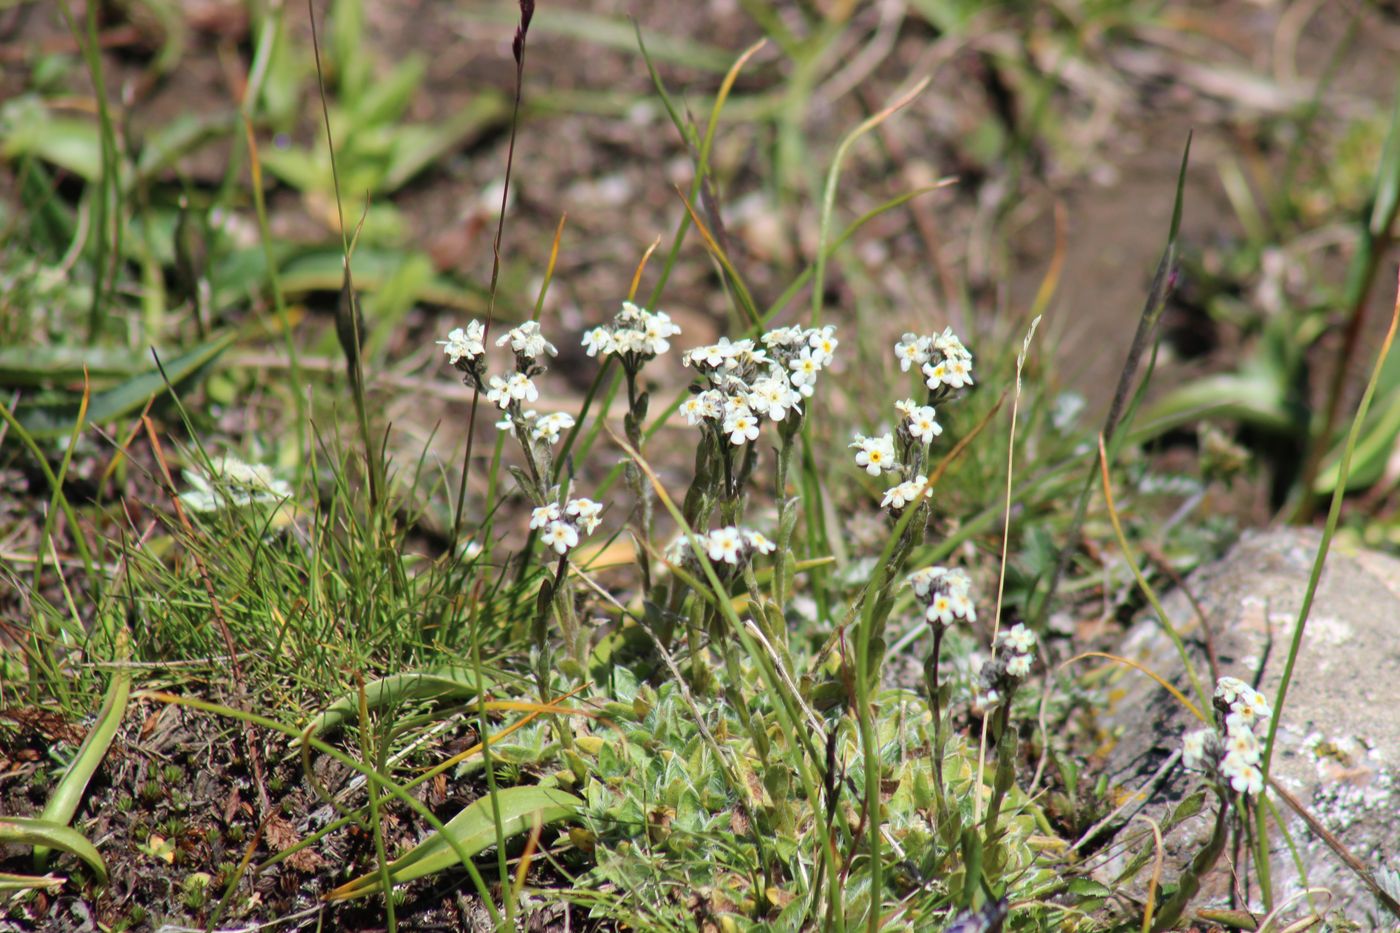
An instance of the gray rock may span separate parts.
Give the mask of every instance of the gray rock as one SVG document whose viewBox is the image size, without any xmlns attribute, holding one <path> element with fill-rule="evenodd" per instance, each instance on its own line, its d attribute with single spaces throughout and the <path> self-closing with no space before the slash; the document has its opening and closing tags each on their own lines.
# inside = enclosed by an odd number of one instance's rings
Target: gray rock
<svg viewBox="0 0 1400 933">
<path fill-rule="evenodd" d="M 1371 870 L 1381 877 L 1400 868 L 1400 570 L 1400 560 L 1376 553 L 1346 548 L 1333 541 L 1279 723 L 1272 776 Z M 1274 704 L 1294 627 L 1321 536 L 1317 531 L 1288 529 L 1246 535 L 1225 558 L 1192 574 L 1187 583 L 1210 627 L 1221 673 L 1255 683 Z M 1137 671 L 1125 671 L 1115 689 L 1105 725 L 1119 737 L 1107 756 L 1106 770 L 1121 799 L 1147 800 L 1142 813 L 1159 821 L 1201 784 L 1201 777 L 1175 764 L 1162 769 L 1196 721 L 1168 692 Z M 1305 869 L 1305 885 L 1285 840 L 1271 825 L 1271 867 L 1276 905 L 1296 897 L 1290 917 L 1307 915 L 1306 886 L 1330 891 L 1313 899 L 1315 910 L 1339 913 L 1366 929 L 1394 929 L 1396 924 L 1361 880 L 1281 799 L 1276 801 Z M 1154 615 L 1137 623 L 1126 636 L 1119 653 L 1162 675 L 1195 701 L 1177 651 Z M 1206 882 L 1194 907 L 1226 905 L 1234 892 L 1237 906 L 1258 909 L 1257 873 L 1242 848 L 1234 867 L 1232 844 Z M 1202 628 L 1186 594 L 1177 590 L 1162 605 L 1185 641 L 1207 694 L 1214 690 Z M 1167 834 L 1166 878 L 1175 877 L 1208 836 L 1216 802 L 1212 794 L 1204 811 Z M 1113 881 L 1133 854 L 1152 845 L 1150 833 L 1136 842 L 1108 847 L 1098 877 Z M 1122 890 L 1143 891 L 1151 865 Z M 1119 840 L 1140 836 L 1146 825 L 1139 820 Z"/>
</svg>

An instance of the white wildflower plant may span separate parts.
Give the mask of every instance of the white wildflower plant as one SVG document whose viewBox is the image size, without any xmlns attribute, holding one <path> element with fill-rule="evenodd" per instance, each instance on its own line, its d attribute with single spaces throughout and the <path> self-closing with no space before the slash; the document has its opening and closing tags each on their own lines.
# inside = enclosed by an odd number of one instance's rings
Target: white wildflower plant
<svg viewBox="0 0 1400 933">
<path fill-rule="evenodd" d="M 906 584 L 912 589 L 924 608 L 924 617 L 931 626 L 942 627 L 961 622 L 975 622 L 977 618 L 975 605 L 971 595 L 972 582 L 968 574 L 960 569 L 935 566 L 913 572 L 907 577 Z"/>
<path fill-rule="evenodd" d="M 670 339 L 680 334 L 682 329 L 663 311 L 652 311 L 625 300 L 612 322 L 591 329 L 584 334 L 581 342 L 589 357 L 615 356 L 627 371 L 634 374 L 647 362 L 670 351 Z"/>
<path fill-rule="evenodd" d="M 778 486 L 784 486 L 793 441 L 799 432 L 820 374 L 833 362 L 839 342 L 834 325 L 812 328 L 795 325 L 774 328 L 754 339 L 721 337 L 716 343 L 689 348 L 682 355 L 682 364 L 698 373 L 690 394 L 680 405 L 680 413 L 688 425 L 699 428 L 703 437 L 696 454 L 697 511 L 688 518 L 705 518 L 713 504 L 724 502 L 726 521 L 737 521 L 739 496 L 757 464 L 765 424 L 776 428 L 778 455 Z"/>
<path fill-rule="evenodd" d="M 980 676 L 980 685 L 985 704 L 989 706 L 1009 699 L 1016 689 L 1029 675 L 1036 659 L 1037 635 L 1023 623 L 1017 623 L 998 632 L 993 658 L 984 664 Z"/>
<path fill-rule="evenodd" d="M 213 513 L 228 509 L 244 509 L 256 506 L 276 506 L 291 499 L 293 492 L 289 483 L 275 477 L 271 468 L 261 464 L 249 464 L 231 455 L 223 455 L 196 469 L 183 469 L 182 474 L 191 487 L 178 496 L 184 507 L 198 513 Z"/>
<path fill-rule="evenodd" d="M 1213 705 L 1220 715 L 1221 729 L 1206 727 L 1186 734 L 1183 738 L 1182 762 L 1188 768 L 1202 773 L 1218 787 L 1248 796 L 1257 795 L 1263 791 L 1264 781 L 1260 764 L 1262 756 L 1261 734 L 1266 732 L 1273 713 L 1271 706 L 1260 692 L 1238 678 L 1224 675 L 1217 683 L 1213 697 Z"/>
<path fill-rule="evenodd" d="M 544 544 L 562 558 L 578 545 L 581 539 L 593 533 L 601 522 L 602 504 L 587 498 L 581 497 L 569 499 L 562 507 L 556 501 L 533 509 L 529 528 L 539 531 Z"/>
<path fill-rule="evenodd" d="M 940 334 L 924 335 L 905 333 L 894 347 L 895 357 L 902 371 L 909 372 L 916 367 L 923 378 L 926 391 L 923 399 L 905 398 L 894 403 L 897 416 L 894 432 L 872 437 L 857 433 L 849 446 L 857 450 L 856 464 L 873 477 L 888 471 L 898 473 L 900 481 L 887 488 L 880 504 L 896 520 L 911 503 L 926 502 L 931 494 L 926 477 L 931 459 L 931 445 L 945 432 L 934 403 L 952 398 L 954 391 L 971 385 L 971 354 L 949 327 Z"/>
<path fill-rule="evenodd" d="M 737 526 L 724 526 L 707 532 L 695 534 L 695 541 L 717 570 L 740 569 L 748 565 L 755 555 L 772 553 L 776 550 L 777 544 L 758 531 Z M 665 556 L 670 563 L 695 571 L 699 570 L 699 562 L 692 551 L 690 537 L 681 533 L 666 547 Z"/>
</svg>

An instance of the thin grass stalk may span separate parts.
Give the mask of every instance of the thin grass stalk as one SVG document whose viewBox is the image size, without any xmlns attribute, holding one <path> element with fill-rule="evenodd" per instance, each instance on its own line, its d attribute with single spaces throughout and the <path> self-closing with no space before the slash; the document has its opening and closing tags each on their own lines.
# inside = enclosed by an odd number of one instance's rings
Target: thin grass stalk
<svg viewBox="0 0 1400 933">
<path fill-rule="evenodd" d="M 63 17 L 81 49 L 93 86 L 99 121 L 101 153 L 101 168 L 93 233 L 96 238 L 96 252 L 94 262 L 93 294 L 89 308 L 87 341 L 91 344 L 96 342 L 105 326 L 104 308 L 110 294 L 104 285 L 108 255 L 109 209 L 119 216 L 121 209 L 120 170 L 114 127 L 107 99 L 98 28 L 98 4 L 86 3 L 84 29 L 80 31 L 74 20 L 67 0 L 59 4 Z M 120 257 L 122 223 L 117 223 L 113 232 L 115 258 Z M 111 274 L 114 287 L 118 268 L 114 261 Z M 160 335 L 147 335 L 154 343 Z"/>
<path fill-rule="evenodd" d="M 1337 484 L 1333 492 L 1322 536 L 1292 634 L 1259 766 L 1267 783 L 1270 776 L 1270 768 L 1278 730 L 1308 620 L 1328 552 L 1339 521 L 1353 454 L 1365 419 L 1369 411 L 1381 373 L 1394 341 L 1400 320 L 1400 278 L 1398 278 L 1396 298 L 1389 327 L 1378 352 L 1371 374 L 1348 433 L 1340 464 Z M 1265 906 L 1272 907 L 1272 894 L 1268 865 L 1267 823 L 1262 808 L 1258 809 L 1256 837 L 1264 858 L 1257 860 Z"/>
<path fill-rule="evenodd" d="M 377 868 L 384 894 L 387 930 L 391 933 L 397 933 L 397 922 L 393 888 L 389 870 L 389 860 L 384 838 L 384 830 L 379 811 L 379 789 L 371 785 L 367 797 L 370 829 L 374 846 Z M 376 771 L 382 771 L 385 763 L 384 748 L 387 743 L 387 736 L 376 742 L 374 738 L 363 680 L 357 676 L 358 696 L 360 720 L 360 742 L 363 761 L 372 762 Z"/>
<path fill-rule="evenodd" d="M 267 211 L 265 185 L 253 123 L 254 107 L 264 81 L 273 50 L 284 29 L 285 7 L 278 3 L 274 9 L 269 9 L 263 17 L 239 107 L 248 155 L 253 204 L 274 308 L 282 334 L 289 365 L 289 388 L 296 414 L 295 428 L 298 451 L 306 449 L 306 403 L 302 393 L 303 380 L 298 347 L 295 340 L 276 259 L 272 247 L 273 240 Z M 224 181 L 224 192 L 228 193 L 235 181 L 234 162 L 231 158 L 230 171 Z"/>
<path fill-rule="evenodd" d="M 1168 635 L 1176 650 L 1200 707 L 1209 718 L 1208 722 L 1213 724 L 1215 720 L 1214 707 L 1200 680 L 1184 642 L 1161 603 L 1154 589 L 1144 576 L 1138 562 L 1133 556 L 1121 523 L 1119 512 L 1114 501 L 1109 471 L 1109 461 L 1102 433 L 1099 437 L 1100 469 L 1107 511 L 1124 559 L 1128 565 L 1140 590 L 1148 600 L 1157 616 L 1162 628 Z"/>
<path fill-rule="evenodd" d="M 319 45 L 319 37 L 312 0 L 306 0 L 322 116 L 327 138 L 327 145 L 339 231 L 342 240 L 343 278 L 336 316 L 336 332 L 347 362 L 347 371 L 366 464 L 371 506 L 377 520 L 385 517 L 378 514 L 383 494 L 384 464 L 377 454 L 369 428 L 363 368 L 363 319 L 356 292 L 351 265 L 353 242 L 346 226 L 339 181 L 334 139 L 331 126 Z"/>
<path fill-rule="evenodd" d="M 519 0 L 520 17 L 512 44 L 512 52 L 515 63 L 514 90 L 504 178 L 497 226 L 493 239 L 493 259 L 488 294 L 487 311 L 483 331 L 483 345 L 489 342 L 498 291 L 501 262 L 500 251 L 512 177 L 514 155 L 522 103 L 526 40 L 535 5 L 534 0 Z M 467 485 L 475 436 L 475 426 L 480 400 L 480 386 L 474 386 L 468 421 L 466 445 L 451 538 L 454 553 L 460 538 L 461 522 L 465 507 Z"/>
<path fill-rule="evenodd" d="M 490 748 L 490 739 L 487 729 L 486 690 L 477 690 L 478 715 L 481 722 L 481 748 L 488 795 L 491 802 L 491 812 L 496 834 L 497 870 L 504 886 L 509 876 L 505 842 L 506 836 L 500 804 L 494 765 Z M 484 683 L 480 646 L 479 627 L 473 624 L 471 644 L 473 665 L 478 684 Z M 515 929 L 515 898 L 505 896 L 503 891 L 503 929 Z"/>
<path fill-rule="evenodd" d="M 865 120 L 843 138 L 836 150 L 827 174 L 822 199 L 815 267 L 813 275 L 811 320 L 809 326 L 815 328 L 820 326 L 824 296 L 826 253 L 824 245 L 828 240 L 841 167 L 847 153 L 856 140 L 879 125 L 918 96 L 929 85 L 930 77 L 925 77 L 885 108 Z"/>
<path fill-rule="evenodd" d="M 1101 432 L 1106 441 L 1111 463 L 1115 458 L 1123 440 L 1118 430 L 1121 424 L 1131 424 L 1132 417 L 1145 392 L 1155 358 L 1154 351 L 1147 376 L 1134 394 L 1133 384 L 1143 357 L 1154 344 L 1153 337 L 1176 278 L 1177 239 L 1183 213 L 1186 170 L 1188 166 L 1192 136 L 1189 132 L 1179 168 L 1172 216 L 1166 245 L 1158 263 Z M 1029 614 L 1034 627 L 1040 627 L 1047 617 L 1061 579 L 1068 566 L 1080 530 L 1086 517 L 1088 501 L 1097 477 L 1096 470 L 1089 469 L 1079 494 L 1068 534 L 1058 553 L 1050 579 L 1038 603 L 1032 598 Z"/>
</svg>

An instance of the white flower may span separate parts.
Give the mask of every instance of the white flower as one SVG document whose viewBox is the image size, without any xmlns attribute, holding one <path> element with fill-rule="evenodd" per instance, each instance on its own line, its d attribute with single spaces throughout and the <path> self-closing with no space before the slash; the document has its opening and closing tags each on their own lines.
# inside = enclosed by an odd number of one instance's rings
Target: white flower
<svg viewBox="0 0 1400 933">
<path fill-rule="evenodd" d="M 508 412 L 501 420 L 495 423 L 496 429 L 504 431 L 514 437 L 516 433 L 515 421 Z M 521 418 L 527 425 L 539 417 L 537 412 L 533 410 L 526 410 L 521 414 Z"/>
<path fill-rule="evenodd" d="M 1258 763 L 1260 756 L 1260 749 L 1258 741 L 1254 733 L 1249 730 L 1237 730 L 1228 732 L 1225 742 L 1226 753 L 1237 755 L 1250 764 Z"/>
<path fill-rule="evenodd" d="M 789 363 L 789 367 L 792 371 L 790 378 L 795 387 L 813 386 L 823 366 L 823 360 L 810 348 L 805 348 Z"/>
<path fill-rule="evenodd" d="M 959 388 L 973 384 L 970 360 L 960 357 L 948 357 L 944 363 L 945 371 L 941 381 L 945 384 L 955 388 Z"/>
<path fill-rule="evenodd" d="M 1195 770 L 1202 770 L 1206 752 L 1206 741 L 1214 736 L 1214 731 L 1208 728 L 1194 731 L 1186 734 L 1183 738 L 1183 747 L 1182 754 L 1185 767 Z"/>
<path fill-rule="evenodd" d="M 761 341 L 765 346 L 771 348 L 796 346 L 806 341 L 808 331 L 799 325 L 776 328 L 767 332 L 762 336 Z"/>
<path fill-rule="evenodd" d="M 1028 654 L 1014 654 L 1006 661 L 1006 670 L 1009 675 L 1019 678 L 1023 678 L 1029 675 L 1033 661 L 1033 656 Z"/>
<path fill-rule="evenodd" d="M 532 433 L 535 440 L 542 441 L 552 445 L 558 442 L 561 432 L 571 429 L 575 424 L 575 419 L 567 413 L 551 413 L 538 418 L 534 425 Z"/>
<path fill-rule="evenodd" d="M 1019 623 L 1000 633 L 999 638 L 1003 647 L 1021 654 L 1028 654 L 1033 651 L 1037 640 L 1035 634 L 1022 623 Z"/>
<path fill-rule="evenodd" d="M 723 561 L 732 565 L 738 565 L 739 552 L 743 542 L 738 529 L 732 526 L 728 526 L 713 531 L 708 535 L 707 550 L 710 561 Z"/>
<path fill-rule="evenodd" d="M 948 594 L 954 615 L 974 623 L 977 619 L 975 605 L 965 589 L 961 590 L 953 587 Z"/>
<path fill-rule="evenodd" d="M 489 390 L 487 394 L 488 401 L 495 404 L 503 411 L 509 407 L 511 400 L 511 395 L 507 379 L 494 375 L 489 378 Z"/>
<path fill-rule="evenodd" d="M 856 464 L 865 469 L 870 476 L 879 476 L 882 471 L 895 469 L 897 467 L 893 437 L 889 434 L 873 437 L 866 437 L 857 433 L 855 441 L 848 446 L 858 451 L 855 457 Z"/>
<path fill-rule="evenodd" d="M 721 337 L 718 343 L 696 347 L 684 353 L 682 359 L 683 365 L 717 369 L 721 367 L 732 368 L 734 357 L 741 349 L 739 344 L 731 344 L 727 337 Z"/>
<path fill-rule="evenodd" d="M 910 333 L 905 333 L 894 348 L 896 357 L 900 363 L 901 371 L 906 372 L 910 370 L 911 365 L 921 365 L 927 362 L 929 358 L 929 339 Z"/>
<path fill-rule="evenodd" d="M 516 372 L 511 375 L 506 382 L 506 390 L 510 398 L 515 400 L 533 402 L 539 398 L 537 389 L 529 377 L 522 373 Z"/>
<path fill-rule="evenodd" d="M 952 568 L 944 572 L 945 585 L 952 591 L 965 595 L 970 592 L 972 580 L 966 571 L 960 568 Z"/>
<path fill-rule="evenodd" d="M 671 564 L 681 564 L 690 553 L 690 546 L 689 539 L 684 533 L 674 538 L 663 551 L 664 558 Z M 706 536 L 697 536 L 703 545 Z"/>
<path fill-rule="evenodd" d="M 484 354 L 484 326 L 479 322 L 474 320 L 469 322 L 466 329 L 458 328 L 451 330 L 446 341 L 436 341 L 437 344 L 443 346 L 450 363 L 455 366 L 461 358 L 474 360 Z"/>
<path fill-rule="evenodd" d="M 694 426 L 707 419 L 718 419 L 721 415 L 721 410 L 719 404 L 719 393 L 714 390 L 707 390 L 690 397 L 682 403 L 680 410 L 689 425 Z"/>
<path fill-rule="evenodd" d="M 670 350 L 669 338 L 681 334 L 681 328 L 673 322 L 665 312 L 647 312 L 642 310 L 644 327 L 640 330 L 645 339 L 644 352 L 653 356 L 662 355 Z"/>
<path fill-rule="evenodd" d="M 1232 752 L 1226 754 L 1220 765 L 1221 776 L 1226 779 L 1236 792 L 1248 794 L 1258 794 L 1263 788 L 1263 775 L 1253 762 L 1247 760 L 1243 757 Z"/>
<path fill-rule="evenodd" d="M 910 481 L 903 482 L 887 490 L 881 503 L 881 508 L 890 508 L 896 510 L 901 510 L 909 503 L 914 501 L 926 492 L 927 477 L 921 474 Z"/>
<path fill-rule="evenodd" d="M 543 528 L 551 522 L 556 521 L 560 518 L 560 509 L 556 502 L 532 509 L 529 527 L 533 529 Z"/>
<path fill-rule="evenodd" d="M 614 343 L 612 335 L 605 327 L 599 326 L 586 331 L 582 338 L 581 343 L 588 356 L 606 355 L 613 351 Z"/>
<path fill-rule="evenodd" d="M 776 544 L 759 532 L 745 529 L 742 533 L 747 543 L 755 552 L 763 554 L 769 554 L 776 550 Z"/>
<path fill-rule="evenodd" d="M 927 339 L 931 347 L 949 357 L 959 357 L 970 359 L 971 355 L 959 338 L 954 334 L 951 327 L 945 327 L 944 331 Z"/>
<path fill-rule="evenodd" d="M 946 625 L 953 623 L 955 619 L 952 603 L 949 594 L 942 592 L 934 593 L 925 613 L 926 621 Z"/>
<path fill-rule="evenodd" d="M 799 410 L 801 397 L 782 374 L 770 372 L 768 376 L 755 381 L 747 397 L 747 404 L 760 415 L 765 415 L 775 422 L 783 420 L 788 411 Z"/>
<path fill-rule="evenodd" d="M 818 332 L 812 333 L 808 342 L 813 352 L 813 356 L 820 359 L 821 366 L 827 365 L 834 359 L 834 353 L 839 343 L 835 336 L 835 325 L 826 325 Z"/>
<path fill-rule="evenodd" d="M 211 461 L 209 471 L 182 470 L 182 474 L 193 488 L 180 494 L 180 499 L 185 506 L 196 512 L 214 512 L 224 508 L 239 508 L 257 504 L 273 504 L 291 498 L 293 490 L 287 482 L 275 478 L 270 468 L 261 464 L 249 464 L 231 455 L 225 455 Z"/>
<path fill-rule="evenodd" d="M 559 554 L 563 555 L 578 544 L 579 538 L 577 530 L 567 522 L 561 521 L 553 521 L 548 525 L 542 539 Z"/>
<path fill-rule="evenodd" d="M 542 336 L 538 322 L 534 321 L 526 321 L 509 331 L 497 340 L 496 345 L 503 346 L 508 343 L 516 354 L 532 360 L 546 352 L 552 356 L 557 356 L 557 349 Z"/>
<path fill-rule="evenodd" d="M 737 446 L 757 439 L 759 435 L 759 421 L 746 406 L 737 406 L 726 415 L 723 426 L 724 431 L 729 435 L 730 442 Z"/>
<path fill-rule="evenodd" d="M 916 571 L 908 575 L 906 583 L 912 587 L 919 598 L 927 598 L 933 587 L 943 580 L 947 570 L 943 567 L 935 566 Z"/>
<path fill-rule="evenodd" d="M 1253 690 L 1248 684 L 1237 678 L 1230 676 L 1223 676 L 1218 681 L 1214 693 L 1215 698 L 1223 700 L 1227 705 L 1231 705 L 1241 693 Z"/>
<path fill-rule="evenodd" d="M 600 516 L 603 509 L 603 504 L 587 498 L 582 497 L 569 500 L 565 511 L 567 515 L 575 518 L 579 526 L 585 534 L 592 534 L 600 522 Z"/>
<path fill-rule="evenodd" d="M 918 402 L 911 398 L 906 399 L 894 402 L 894 406 L 897 412 L 906 420 L 911 419 L 916 411 L 918 411 L 921 407 Z"/>
<path fill-rule="evenodd" d="M 926 443 L 931 441 L 933 437 L 942 433 L 942 428 L 935 419 L 935 409 L 931 406 L 919 406 L 908 415 L 908 431 L 911 437 Z"/>
</svg>

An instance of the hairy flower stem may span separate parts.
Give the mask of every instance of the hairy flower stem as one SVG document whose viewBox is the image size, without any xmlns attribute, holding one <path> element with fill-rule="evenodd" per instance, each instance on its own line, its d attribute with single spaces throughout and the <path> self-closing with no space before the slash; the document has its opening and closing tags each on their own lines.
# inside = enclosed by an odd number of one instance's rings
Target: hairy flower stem
<svg viewBox="0 0 1400 933">
<path fill-rule="evenodd" d="M 789 506 L 786 488 L 793 444 L 796 433 L 785 428 L 782 433 L 776 468 L 776 500 L 778 512 L 778 540 L 774 556 L 772 597 L 781 617 L 786 605 L 787 562 L 793 528 L 786 518 Z"/>
<path fill-rule="evenodd" d="M 939 680 L 939 663 L 944 627 L 941 623 L 934 623 L 933 627 L 933 646 L 926 661 L 925 670 L 930 710 L 933 721 L 933 742 L 931 759 L 934 781 L 934 794 L 936 815 L 941 824 L 945 816 L 946 801 L 944 791 L 943 766 L 946 742 L 942 711 L 941 686 Z"/>
<path fill-rule="evenodd" d="M 996 713 L 994 729 L 997 744 L 998 760 L 984 825 L 984 857 L 991 857 L 998 842 L 998 818 L 1002 802 L 1014 783 L 1016 754 L 1018 738 L 1010 723 L 1012 697 L 1009 693 Z"/>
<path fill-rule="evenodd" d="M 637 541 L 636 554 L 642 577 L 643 593 L 650 593 L 652 579 L 650 555 L 646 544 L 650 541 L 653 524 L 653 506 L 651 488 L 638 465 L 629 462 L 625 470 L 626 478 L 635 498 L 636 505 L 630 518 Z M 641 452 L 643 439 L 642 424 L 646 416 L 647 402 L 646 393 L 638 394 L 636 368 L 625 365 L 629 408 L 623 424 L 628 442 L 634 450 Z"/>
<path fill-rule="evenodd" d="M 1211 838 L 1192 860 L 1187 869 L 1178 880 L 1177 889 L 1164 904 L 1152 924 L 1152 933 L 1162 933 L 1177 928 L 1177 922 L 1188 905 L 1199 891 L 1202 879 L 1214 866 L 1225 848 L 1228 836 L 1230 805 L 1225 793 L 1221 792 L 1216 822 Z"/>
</svg>

